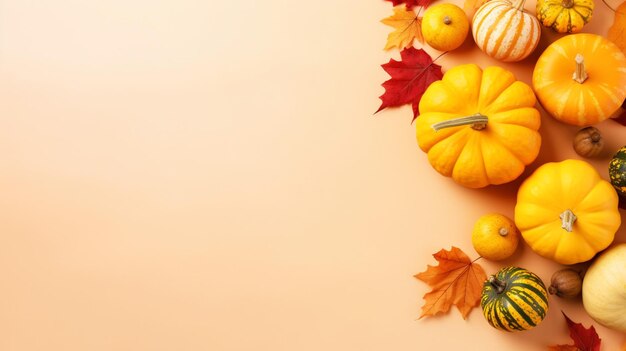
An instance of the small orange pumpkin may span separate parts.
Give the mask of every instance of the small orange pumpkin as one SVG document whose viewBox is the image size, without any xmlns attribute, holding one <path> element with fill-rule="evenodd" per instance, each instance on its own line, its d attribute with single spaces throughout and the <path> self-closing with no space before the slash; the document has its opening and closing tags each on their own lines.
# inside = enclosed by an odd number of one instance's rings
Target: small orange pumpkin
<svg viewBox="0 0 626 351">
<path fill-rule="evenodd" d="M 419 147 L 428 154 L 428 158 L 433 168 L 443 175 L 451 177 L 461 185 L 472 188 L 480 188 L 492 184 L 501 184 L 509 182 L 521 175 L 526 165 L 534 161 L 539 152 L 541 140 L 538 130 L 540 126 L 540 114 L 534 107 L 536 100 L 531 88 L 526 84 L 516 80 L 512 73 L 495 65 L 482 70 L 476 64 L 466 64 L 452 68 L 445 73 L 442 79 L 431 84 L 422 97 L 419 106 L 420 116 L 417 120 L 416 130 Z"/>
<path fill-rule="evenodd" d="M 552 43 L 542 54 L 537 61 L 532 78 L 533 87 L 538 98 L 544 109 L 558 120 L 568 124 L 580 126 L 596 124 L 610 117 L 621 105 L 626 98 L 626 58 L 618 47 L 610 41 L 599 35 L 587 33 L 579 33 L 565 36 Z"/>
</svg>

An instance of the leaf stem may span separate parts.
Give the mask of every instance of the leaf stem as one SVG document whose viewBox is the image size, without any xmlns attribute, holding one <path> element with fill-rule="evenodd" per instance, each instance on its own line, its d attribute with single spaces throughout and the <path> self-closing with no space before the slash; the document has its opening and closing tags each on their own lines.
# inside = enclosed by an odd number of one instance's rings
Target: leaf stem
<svg viewBox="0 0 626 351">
<path fill-rule="evenodd" d="M 603 3 L 610 9 L 614 12 L 617 12 L 616 9 L 615 9 L 609 5 L 606 1 L 607 0 L 602 0 Z"/>
</svg>

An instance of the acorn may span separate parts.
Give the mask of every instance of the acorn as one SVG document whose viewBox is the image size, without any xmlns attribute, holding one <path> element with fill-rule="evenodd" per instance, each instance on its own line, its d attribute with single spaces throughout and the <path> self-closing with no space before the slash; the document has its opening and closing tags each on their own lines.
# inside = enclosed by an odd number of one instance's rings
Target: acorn
<svg viewBox="0 0 626 351">
<path fill-rule="evenodd" d="M 548 289 L 549 294 L 555 294 L 560 297 L 567 298 L 573 298 L 577 296 L 581 293 L 582 287 L 582 278 L 579 272 L 569 268 L 568 268 L 557 271 L 553 274 L 551 280 L 551 284 Z"/>
<path fill-rule="evenodd" d="M 599 130 L 596 128 L 591 126 L 580 129 L 575 135 L 573 143 L 573 147 L 576 153 L 581 156 L 589 158 L 597 156 L 601 153 L 604 147 L 604 141 Z"/>
</svg>

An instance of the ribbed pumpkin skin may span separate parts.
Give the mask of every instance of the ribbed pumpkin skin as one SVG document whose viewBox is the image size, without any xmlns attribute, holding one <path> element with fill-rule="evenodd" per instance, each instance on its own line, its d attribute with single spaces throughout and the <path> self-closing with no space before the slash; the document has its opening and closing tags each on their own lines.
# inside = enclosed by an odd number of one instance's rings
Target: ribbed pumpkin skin
<svg viewBox="0 0 626 351">
<path fill-rule="evenodd" d="M 540 167 L 523 182 L 518 191 L 514 220 L 524 239 L 535 253 L 564 265 L 569 265 L 588 261 L 611 244 L 621 223 L 621 218 L 618 208 L 618 196 L 612 185 L 603 179 L 592 165 L 582 160 L 569 159 L 559 162 L 546 163 Z M 570 231 L 564 229 L 562 215 L 569 210 L 577 217 Z"/>
<path fill-rule="evenodd" d="M 538 59 L 534 70 L 532 79 L 533 87 L 538 98 L 545 110 L 558 120 L 571 125 L 584 126 L 596 124 L 610 117 L 622 104 L 626 97 L 626 58 L 619 48 L 609 40 L 599 35 L 587 33 L 580 33 L 565 36 L 550 44 Z M 584 59 L 584 65 L 589 78 L 580 84 L 571 78 L 576 68 L 575 56 L 580 53 Z"/>
<path fill-rule="evenodd" d="M 609 175 L 611 183 L 616 190 L 621 196 L 626 197 L 626 146 L 624 146 L 615 154 L 610 162 L 609 167 Z"/>
<path fill-rule="evenodd" d="M 535 17 L 525 12 L 514 7 L 510 1 L 506 0 L 491 0 L 482 5 L 473 16 L 472 33 L 475 41 L 479 48 L 488 55 L 498 60 L 505 62 L 514 62 L 522 60 L 532 53 L 538 44 L 541 32 L 540 24 Z"/>
<path fill-rule="evenodd" d="M 495 287 L 488 281 L 484 282 L 481 300 L 481 305 L 485 318 L 494 328 L 505 331 L 521 331 L 530 329 L 538 325 L 545 317 L 548 310 L 548 299 L 545 285 L 537 275 L 525 269 L 517 267 L 505 267 L 495 275 L 496 279 L 506 284 L 503 293 L 498 293 Z"/>
<path fill-rule="evenodd" d="M 559 33 L 575 33 L 580 31 L 584 25 L 590 21 L 594 8 L 594 4 L 593 0 L 538 0 L 536 6 L 537 19 L 545 26 L 549 27 Z M 568 2 L 572 4 L 570 8 L 564 7 Z"/>
<path fill-rule="evenodd" d="M 428 158 L 433 168 L 443 175 L 452 178 L 458 183 L 466 187 L 479 188 L 494 184 L 502 184 L 515 180 L 538 155 L 541 143 L 541 137 L 538 131 L 541 121 L 539 111 L 534 108 L 536 100 L 531 88 L 527 84 L 516 80 L 512 73 L 495 65 L 481 70 L 476 64 L 466 64 L 452 68 L 445 73 L 442 80 L 432 83 L 421 98 L 419 106 L 420 115 L 416 123 L 416 134 L 419 147 L 428 154 Z M 469 126 L 463 126 L 434 131 L 432 126 L 437 123 L 478 113 L 487 116 L 489 120 L 485 129 L 476 130 Z"/>
</svg>

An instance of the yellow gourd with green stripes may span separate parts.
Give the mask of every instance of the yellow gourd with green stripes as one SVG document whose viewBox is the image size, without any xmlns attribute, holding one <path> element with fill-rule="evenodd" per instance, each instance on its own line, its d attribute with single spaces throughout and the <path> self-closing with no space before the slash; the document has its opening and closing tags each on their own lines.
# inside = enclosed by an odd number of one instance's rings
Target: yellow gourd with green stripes
<svg viewBox="0 0 626 351">
<path fill-rule="evenodd" d="M 538 325 L 544 318 L 548 310 L 548 300 L 545 285 L 537 275 L 525 269 L 517 267 L 505 267 L 496 274 L 491 276 L 484 284 L 482 292 L 481 305 L 486 320 L 496 329 L 507 331 L 521 331 L 530 329 Z"/>
<path fill-rule="evenodd" d="M 594 0 L 538 0 L 536 4 L 536 12 L 538 20 L 545 26 L 551 28 L 559 33 L 574 33 L 579 32 L 586 23 L 591 19 L 594 8 Z"/>
</svg>

